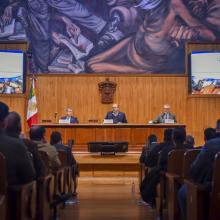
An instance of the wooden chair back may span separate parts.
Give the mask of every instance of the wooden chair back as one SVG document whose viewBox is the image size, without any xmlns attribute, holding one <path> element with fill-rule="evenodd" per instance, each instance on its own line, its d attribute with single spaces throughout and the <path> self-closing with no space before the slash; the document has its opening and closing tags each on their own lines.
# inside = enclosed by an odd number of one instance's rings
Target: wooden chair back
<svg viewBox="0 0 220 220">
<path fill-rule="evenodd" d="M 161 219 L 163 218 L 163 206 L 164 202 L 163 204 L 164 198 L 164 191 L 165 187 L 164 189 L 165 181 L 165 176 L 164 172 L 161 172 L 160 177 L 160 182 L 157 186 L 157 190 L 156 205 L 156 216 Z M 158 154 L 158 158 L 161 158 L 162 152 L 161 150 Z"/>
<path fill-rule="evenodd" d="M 12 219 L 21 220 L 34 220 L 36 219 L 36 215 L 37 189 L 36 181 L 32 181 L 32 182 L 25 184 L 17 186 L 8 187 L 8 199 L 10 200 L 9 204 L 12 204 L 13 210 L 13 212 L 11 211 L 12 209 L 10 206 L 8 207 L 13 217 Z"/>
<path fill-rule="evenodd" d="M 50 165 L 49 164 L 49 157 L 47 153 L 48 152 L 43 151 L 39 151 L 41 157 L 44 162 L 44 163 L 48 170 L 49 170 Z"/>
<path fill-rule="evenodd" d="M 68 165 L 67 153 L 65 151 L 61 150 L 60 151 L 59 149 L 58 154 L 62 167 L 68 166 L 69 164 Z"/>
<path fill-rule="evenodd" d="M 181 150 L 177 149 L 179 150 L 172 150 L 168 155 L 168 169 L 166 175 L 166 199 L 167 209 L 168 219 L 171 220 L 176 220 L 180 218 L 180 212 L 178 204 L 178 199 L 177 194 L 182 182 L 183 171 L 183 167 L 184 155 L 186 151 L 187 150 Z"/>
<path fill-rule="evenodd" d="M 53 215 L 53 211 L 51 207 L 51 203 L 53 202 L 54 190 L 54 176 L 51 174 L 50 174 L 45 177 L 40 178 L 37 183 L 37 211 L 38 209 L 37 215 L 37 219 L 45 220 L 49 220 L 51 219 Z"/>
<path fill-rule="evenodd" d="M 6 175 L 6 169 L 5 158 L 1 152 L 0 155 L 0 218 L 1 220 L 5 220 L 6 218 L 6 197 L 7 189 L 6 185 L 7 180 Z"/>
<path fill-rule="evenodd" d="M 212 189 L 210 199 L 209 220 L 219 220 L 220 218 L 220 173 L 219 175 L 220 169 L 220 151 L 217 155 L 216 153 L 214 165 L 213 176 Z"/>
<path fill-rule="evenodd" d="M 64 183 L 65 169 L 63 168 L 61 168 L 54 173 L 55 179 L 55 186 L 54 190 L 55 188 L 54 194 L 57 195 L 62 195 L 64 192 Z"/>
<path fill-rule="evenodd" d="M 183 178 L 185 179 L 189 179 L 190 177 L 190 169 L 193 162 L 196 158 L 200 151 L 199 149 L 193 149 L 191 150 L 187 150 L 184 155 L 183 170 Z"/>
<path fill-rule="evenodd" d="M 213 168 L 212 186 L 211 193 L 209 187 L 207 189 L 207 186 L 195 183 L 194 182 L 189 180 L 185 180 L 185 182 L 187 186 L 187 216 L 187 220 L 207 220 L 205 219 L 212 220 L 219 220 L 220 218 L 220 178 L 219 174 L 220 166 L 220 152 L 216 155 Z"/>
<path fill-rule="evenodd" d="M 168 155 L 168 160 L 167 173 L 171 173 L 177 175 L 182 176 L 183 166 L 184 153 L 187 151 L 185 149 L 181 149 L 175 150 L 177 149 L 170 151 Z"/>
<path fill-rule="evenodd" d="M 74 140 L 73 139 L 69 139 L 67 143 L 67 145 L 71 150 L 74 144 Z"/>
</svg>

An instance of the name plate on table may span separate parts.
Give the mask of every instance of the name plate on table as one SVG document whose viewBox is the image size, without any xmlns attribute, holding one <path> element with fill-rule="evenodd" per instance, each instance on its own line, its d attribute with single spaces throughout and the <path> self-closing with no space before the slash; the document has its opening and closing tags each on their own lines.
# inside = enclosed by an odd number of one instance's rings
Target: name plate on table
<svg viewBox="0 0 220 220">
<path fill-rule="evenodd" d="M 59 124 L 70 124 L 70 119 L 59 119 Z"/>
<path fill-rule="evenodd" d="M 175 124 L 174 119 L 165 119 L 164 123 L 167 124 L 174 124 L 174 122 Z"/>
<path fill-rule="evenodd" d="M 104 119 L 103 124 L 113 124 L 113 119 Z"/>
</svg>

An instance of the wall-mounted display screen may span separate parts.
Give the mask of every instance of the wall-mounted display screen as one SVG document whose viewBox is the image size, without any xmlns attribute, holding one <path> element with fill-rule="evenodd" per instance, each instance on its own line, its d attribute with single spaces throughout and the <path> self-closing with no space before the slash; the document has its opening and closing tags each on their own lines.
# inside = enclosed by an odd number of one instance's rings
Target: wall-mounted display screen
<svg viewBox="0 0 220 220">
<path fill-rule="evenodd" d="M 26 71 L 25 64 L 25 55 L 23 51 L 13 50 L 0 50 L 0 94 L 20 94 L 25 92 L 25 69 Z"/>
<path fill-rule="evenodd" d="M 189 64 L 190 72 L 190 86 L 191 94 L 220 94 L 220 51 L 195 51 L 190 54 L 190 66 Z"/>
</svg>

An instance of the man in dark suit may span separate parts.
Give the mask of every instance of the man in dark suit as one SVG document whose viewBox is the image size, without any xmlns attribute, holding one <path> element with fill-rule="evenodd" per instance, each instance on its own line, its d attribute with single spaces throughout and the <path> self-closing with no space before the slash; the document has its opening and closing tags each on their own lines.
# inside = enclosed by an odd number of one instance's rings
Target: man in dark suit
<svg viewBox="0 0 220 220">
<path fill-rule="evenodd" d="M 67 155 L 67 159 L 68 165 L 69 163 L 72 167 L 72 165 L 76 165 L 77 161 L 76 163 L 75 157 L 74 159 L 71 149 L 72 148 L 63 145 L 62 140 L 61 133 L 56 131 L 55 131 L 51 133 L 50 140 L 50 144 L 54 146 L 55 147 L 57 151 L 65 151 L 65 152 Z"/>
<path fill-rule="evenodd" d="M 76 116 L 75 118 L 73 115 L 73 110 L 71 108 L 67 108 L 66 112 L 66 116 L 61 117 L 61 119 L 68 120 L 70 120 L 70 123 L 73 124 L 78 124 L 79 122 Z"/>
<path fill-rule="evenodd" d="M 113 104 L 112 109 L 112 111 L 108 112 L 105 118 L 106 119 L 113 119 L 113 123 L 115 124 L 122 123 L 127 123 L 127 121 L 125 113 L 119 111 L 119 106 L 117 104 Z"/>
<path fill-rule="evenodd" d="M 173 130 L 171 129 L 165 129 L 164 132 L 164 141 L 161 143 L 159 143 L 150 150 L 149 151 L 146 157 L 145 162 L 144 162 L 146 166 L 151 167 L 153 167 L 157 165 L 158 163 L 159 152 L 163 150 L 163 149 L 170 148 L 174 147 L 174 143 L 172 139 L 172 134 Z"/>
<path fill-rule="evenodd" d="M 57 151 L 64 151 L 66 153 L 67 157 L 67 161 L 68 165 L 70 165 L 72 169 L 72 177 L 75 184 L 74 185 L 74 192 L 76 192 L 76 188 L 77 184 L 76 181 L 76 176 L 80 175 L 79 174 L 79 168 L 77 163 L 72 153 L 72 152 L 71 148 L 62 144 L 62 140 L 61 133 L 56 131 L 55 131 L 51 133 L 50 140 L 50 144 L 54 146 L 55 147 Z"/>
<path fill-rule="evenodd" d="M 146 176 L 142 182 L 141 187 L 141 193 L 142 199 L 153 207 L 156 203 L 156 187 L 160 180 L 160 172 L 162 171 L 166 172 L 167 171 L 168 159 L 168 155 L 170 151 L 175 150 L 187 149 L 191 146 L 184 144 L 186 136 L 186 132 L 184 127 L 178 127 L 173 129 L 174 130 L 167 130 L 167 135 L 168 139 L 161 150 L 160 156 L 158 159 L 158 165 L 151 169 L 151 170 Z M 170 139 L 171 135 L 171 131 L 172 131 L 172 134 L 173 140 Z"/>
<path fill-rule="evenodd" d="M 4 156 L 6 161 L 7 181 L 9 186 L 23 184 L 27 183 L 34 180 L 36 177 L 36 173 L 29 155 L 27 150 L 23 142 L 22 141 L 15 138 L 9 136 L 5 134 L 4 128 L 6 127 L 7 123 L 7 117 L 9 112 L 9 108 L 8 107 L 5 103 L 1 102 L 0 103 L 0 151 Z"/>
<path fill-rule="evenodd" d="M 165 123 L 166 118 L 167 119 L 171 119 L 174 120 L 175 124 L 177 122 L 176 120 L 176 116 L 170 112 L 170 106 L 169 104 L 165 104 L 164 107 L 164 112 L 158 116 L 157 117 L 154 121 L 153 119 L 153 123 Z"/>
</svg>

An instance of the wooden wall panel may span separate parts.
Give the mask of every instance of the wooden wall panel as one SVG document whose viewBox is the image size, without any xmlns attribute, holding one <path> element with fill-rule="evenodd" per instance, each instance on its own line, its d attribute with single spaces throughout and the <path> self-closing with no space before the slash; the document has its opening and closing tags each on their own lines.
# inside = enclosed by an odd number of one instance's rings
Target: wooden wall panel
<svg viewBox="0 0 220 220">
<path fill-rule="evenodd" d="M 186 124 L 188 133 L 195 136 L 197 144 L 203 144 L 203 129 L 210 126 L 215 126 L 216 119 L 220 118 L 220 98 L 212 97 L 195 97 L 189 96 L 187 92 L 188 84 L 186 76 L 134 76 L 132 77 L 122 76 L 120 77 L 111 77 L 111 79 L 117 83 L 117 87 L 114 101 L 119 104 L 122 111 L 126 112 L 129 123 L 146 123 L 157 116 L 162 111 L 163 103 L 170 103 L 172 107 L 172 112 L 176 114 L 178 122 Z M 42 119 L 48 119 L 55 122 L 54 113 L 58 112 L 57 119 L 64 114 L 67 107 L 73 107 L 74 113 L 78 118 L 81 123 L 87 123 L 91 119 L 97 119 L 101 123 L 107 111 L 112 109 L 110 104 L 101 104 L 98 88 L 98 83 L 106 78 L 98 76 L 91 77 L 81 76 L 39 76 L 37 82 L 37 97 L 40 123 Z M 26 106 L 27 100 L 26 96 L 8 97 L 0 97 L 0 100 L 9 104 L 11 110 L 18 111 L 24 120 L 26 113 Z"/>
<path fill-rule="evenodd" d="M 197 144 L 203 144 L 203 129 L 209 126 L 215 126 L 216 119 L 220 117 L 220 98 L 212 97 L 193 97 L 188 95 L 188 76 L 120 76 L 118 77 L 111 77 L 109 78 L 117 83 L 117 87 L 114 101 L 119 104 L 122 111 L 126 112 L 129 123 L 146 123 L 157 116 L 162 111 L 163 103 L 170 103 L 172 107 L 172 112 L 176 114 L 178 122 L 186 124 L 188 133 L 196 136 Z M 65 114 L 65 108 L 70 107 L 74 108 L 74 113 L 78 118 L 81 123 L 87 123 L 91 119 L 97 119 L 101 123 L 107 111 L 111 109 L 111 105 L 101 104 L 98 88 L 98 83 L 105 79 L 103 76 L 39 76 L 37 81 L 38 87 L 38 103 L 41 119 L 49 119 L 54 121 L 54 113 L 58 111 L 58 118 Z"/>
<path fill-rule="evenodd" d="M 114 101 L 120 105 L 120 109 L 126 113 L 129 123 L 146 123 L 157 116 L 162 111 L 163 103 L 170 103 L 172 107 L 172 112 L 176 114 L 178 122 L 186 124 L 188 133 L 195 136 L 197 144 L 203 144 L 203 129 L 210 126 L 215 127 L 216 119 L 220 118 L 220 98 L 214 97 L 193 97 L 188 95 L 188 80 L 187 76 L 181 76 L 141 75 L 123 75 L 119 76 L 109 75 L 110 80 L 115 81 L 117 85 Z M 59 117 L 65 114 L 65 110 L 68 106 L 74 109 L 74 113 L 78 118 L 81 123 L 87 123 L 91 119 L 96 119 L 101 123 L 107 111 L 111 110 L 111 104 L 101 104 L 100 94 L 98 88 L 98 83 L 104 80 L 109 76 L 97 75 L 39 75 L 37 82 L 37 95 L 40 123 L 42 119 L 47 119 L 57 122 Z M 27 94 L 23 96 L 0 96 L 0 100 L 9 104 L 11 110 L 18 111 L 24 120 L 26 113 Z M 220 44 L 212 44 L 211 46 L 207 44 L 191 44 L 189 43 L 186 48 L 186 54 L 193 50 L 214 49 L 220 49 Z M 57 118 L 54 117 L 56 112 L 58 113 Z M 27 124 L 24 121 L 23 125 Z"/>
</svg>

